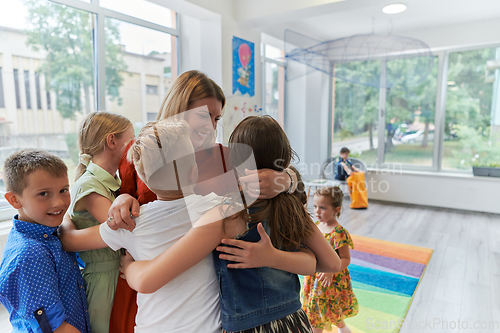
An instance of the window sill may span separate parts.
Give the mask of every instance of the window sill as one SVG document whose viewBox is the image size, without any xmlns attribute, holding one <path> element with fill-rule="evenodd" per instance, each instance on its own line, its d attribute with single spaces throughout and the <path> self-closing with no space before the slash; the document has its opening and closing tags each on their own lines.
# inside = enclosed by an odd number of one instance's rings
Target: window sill
<svg viewBox="0 0 500 333">
<path fill-rule="evenodd" d="M 369 174 L 392 175 L 410 175 L 431 177 L 446 178 L 453 178 L 463 180 L 485 181 L 488 182 L 500 182 L 500 177 L 489 177 L 475 176 L 471 173 L 459 172 L 452 172 L 442 171 L 438 172 L 432 171 L 426 171 L 404 170 L 391 170 L 387 169 L 367 168 Z"/>
</svg>

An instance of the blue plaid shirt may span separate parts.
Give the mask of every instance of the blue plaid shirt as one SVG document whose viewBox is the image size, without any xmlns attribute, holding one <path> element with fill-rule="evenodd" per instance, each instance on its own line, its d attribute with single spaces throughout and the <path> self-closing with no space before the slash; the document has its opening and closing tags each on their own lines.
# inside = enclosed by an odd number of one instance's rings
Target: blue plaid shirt
<svg viewBox="0 0 500 333">
<path fill-rule="evenodd" d="M 81 332 L 90 332 L 85 291 L 81 274 L 74 253 L 68 253 L 64 251 L 57 236 L 57 227 L 51 227 L 17 220 L 17 214 L 13 219 L 13 227 L 9 234 L 0 266 L 0 301 L 9 312 L 11 322 L 14 332 L 42 332 L 37 320 L 35 319 L 34 312 L 40 308 L 44 309 L 52 330 L 56 329 L 65 321 L 75 327 Z"/>
</svg>

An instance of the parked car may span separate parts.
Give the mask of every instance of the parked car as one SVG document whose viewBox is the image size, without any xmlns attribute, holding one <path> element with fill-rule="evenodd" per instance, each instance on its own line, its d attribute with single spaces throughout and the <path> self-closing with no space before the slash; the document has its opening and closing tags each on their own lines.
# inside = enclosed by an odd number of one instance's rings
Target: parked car
<svg viewBox="0 0 500 333">
<path fill-rule="evenodd" d="M 398 141 L 400 141 L 402 137 L 406 134 L 409 134 L 409 132 L 407 132 L 407 129 L 408 125 L 406 124 L 400 124 L 396 129 L 393 138 L 394 139 Z"/>
<path fill-rule="evenodd" d="M 424 130 L 419 130 L 417 131 L 409 132 L 401 137 L 400 141 L 403 143 L 411 143 L 422 142 L 424 138 Z M 434 131 L 430 130 L 428 134 L 428 139 L 429 141 L 433 141 Z"/>
</svg>

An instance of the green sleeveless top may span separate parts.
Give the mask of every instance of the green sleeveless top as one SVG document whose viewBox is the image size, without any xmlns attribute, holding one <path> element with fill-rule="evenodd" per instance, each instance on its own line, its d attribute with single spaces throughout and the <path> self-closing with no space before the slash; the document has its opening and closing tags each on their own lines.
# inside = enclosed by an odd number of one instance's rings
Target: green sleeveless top
<svg viewBox="0 0 500 333">
<path fill-rule="evenodd" d="M 114 299 L 117 281 L 119 274 L 120 257 L 121 255 L 120 251 L 114 251 L 109 248 L 78 252 L 80 256 L 85 263 L 85 268 L 83 274 L 86 290 L 91 329 L 91 333 L 109 332 L 109 320 Z M 114 177 L 102 168 L 94 163 L 90 162 L 85 173 L 75 182 L 71 189 L 71 203 L 68 212 L 77 229 L 83 229 L 101 224 L 87 211 L 75 212 L 74 207 L 79 200 L 94 192 L 107 198 L 113 203 L 120 189 L 120 180 L 116 177 Z"/>
</svg>

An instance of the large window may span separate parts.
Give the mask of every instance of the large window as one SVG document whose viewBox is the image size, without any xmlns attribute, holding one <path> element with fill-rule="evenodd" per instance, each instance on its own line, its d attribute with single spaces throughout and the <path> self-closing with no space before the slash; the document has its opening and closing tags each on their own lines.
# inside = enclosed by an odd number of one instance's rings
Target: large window
<svg viewBox="0 0 500 333">
<path fill-rule="evenodd" d="M 340 71 L 344 74 L 349 71 L 352 82 L 334 79 L 333 111 L 333 131 L 331 156 L 337 156 L 340 148 L 345 146 L 370 166 L 379 167 L 395 164 L 402 169 L 425 170 L 431 171 L 448 170 L 470 172 L 473 165 L 494 166 L 500 164 L 500 47 L 495 47 L 452 51 L 442 50 L 429 57 L 354 62 L 333 66 L 334 71 Z M 371 73 L 389 80 L 384 84 L 363 85 L 356 81 L 357 75 L 365 75 Z M 384 126 L 378 126 L 377 122 L 383 122 Z"/>
<path fill-rule="evenodd" d="M 121 114 L 130 119 L 137 128 L 141 127 L 157 113 L 164 95 L 178 74 L 176 13 L 147 0 L 105 0 L 97 1 L 83 0 L 11 0 L 8 9 L 0 7 L 0 135 L 0 167 L 11 153 L 22 148 L 38 148 L 47 150 L 63 158 L 68 166 L 70 182 L 74 182 L 74 175 L 78 161 L 77 130 L 82 118 L 90 112 L 104 110 Z M 0 192 L 4 184 L 0 182 Z"/>
</svg>

